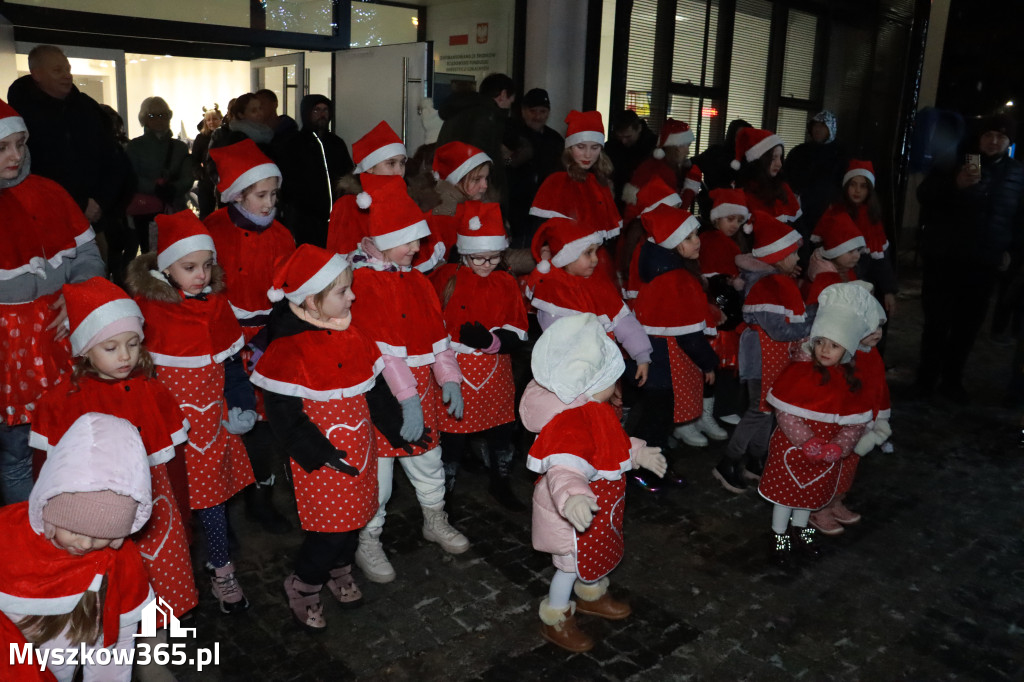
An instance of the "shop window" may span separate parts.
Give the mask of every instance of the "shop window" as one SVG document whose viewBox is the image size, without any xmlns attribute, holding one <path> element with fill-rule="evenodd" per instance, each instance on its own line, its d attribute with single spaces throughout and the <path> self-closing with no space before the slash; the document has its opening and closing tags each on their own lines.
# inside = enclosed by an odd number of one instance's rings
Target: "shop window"
<svg viewBox="0 0 1024 682">
<path fill-rule="evenodd" d="M 805 142 L 807 123 L 811 114 L 807 110 L 781 107 L 778 110 L 778 118 L 775 132 L 783 139 L 786 152 L 791 151 L 795 146 Z"/>
<path fill-rule="evenodd" d="M 250 16 L 250 0 L 176 0 L 172 2 L 144 2 L 120 0 L 6 0 L 10 4 L 28 5 L 52 9 L 71 10 L 127 17 L 164 20 L 248 28 L 251 22 Z M 319 3 L 330 5 L 329 0 L 325 0 Z"/>
<path fill-rule="evenodd" d="M 763 117 L 771 24 L 771 4 L 763 0 L 737 0 L 733 46 L 731 61 L 727 116 L 729 121 L 740 118 L 759 128 L 763 126 Z"/>
<path fill-rule="evenodd" d="M 700 85 L 713 85 L 715 81 L 715 59 L 716 33 L 718 22 L 718 2 L 711 3 L 710 13 L 708 54 L 704 81 L 701 80 L 702 61 L 707 5 L 703 0 L 678 0 L 676 9 L 672 81 L 678 83 Z"/>
<path fill-rule="evenodd" d="M 351 29 L 350 46 L 354 48 L 416 42 L 418 26 L 418 10 L 409 8 L 360 2 L 352 2 L 351 7 Z"/>
<path fill-rule="evenodd" d="M 652 76 L 654 65 L 655 29 L 658 1 L 654 0 L 635 0 L 633 5 L 631 19 L 626 83 L 625 108 L 635 110 L 639 116 L 646 118 L 650 115 L 650 107 L 652 84 Z"/>
</svg>

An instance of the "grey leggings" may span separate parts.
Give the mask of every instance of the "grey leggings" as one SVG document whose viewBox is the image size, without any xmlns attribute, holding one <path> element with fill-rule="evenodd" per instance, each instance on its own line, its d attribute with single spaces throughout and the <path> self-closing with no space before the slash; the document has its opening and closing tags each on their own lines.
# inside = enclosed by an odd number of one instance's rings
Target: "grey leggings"
<svg viewBox="0 0 1024 682">
<path fill-rule="evenodd" d="M 763 461 L 767 458 L 769 443 L 773 422 L 773 414 L 769 412 L 763 412 L 759 410 L 761 387 L 761 379 L 753 379 L 745 382 L 748 396 L 748 406 L 728 443 L 725 456 L 732 461 L 741 461 L 748 452 L 751 457 Z"/>
</svg>

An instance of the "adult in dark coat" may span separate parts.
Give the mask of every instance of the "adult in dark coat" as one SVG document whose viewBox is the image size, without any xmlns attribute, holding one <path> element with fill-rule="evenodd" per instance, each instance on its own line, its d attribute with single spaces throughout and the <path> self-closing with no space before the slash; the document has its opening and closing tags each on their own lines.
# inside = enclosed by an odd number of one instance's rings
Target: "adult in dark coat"
<svg viewBox="0 0 1024 682">
<path fill-rule="evenodd" d="M 842 145 L 836 141 L 837 123 L 835 115 L 827 110 L 815 114 L 807 124 L 808 141 L 794 147 L 785 158 L 783 170 L 792 190 L 800 199 L 802 214 L 794 225 L 804 238 L 805 244 L 809 244 L 809 236 L 831 202 L 837 198 L 841 191 L 843 177 L 848 167 L 849 157 Z"/>
<path fill-rule="evenodd" d="M 513 144 L 509 124 L 509 111 L 516 97 L 515 84 L 508 75 L 495 73 L 489 75 L 481 81 L 478 92 L 468 92 L 454 93 L 441 103 L 438 113 L 444 122 L 438 136 L 437 147 L 452 141 L 459 141 L 475 146 L 488 154 L 493 161 L 488 182 L 501 198 L 503 210 L 508 210 L 508 188 L 505 164 L 507 154 L 502 148 L 512 149 L 506 142 Z"/>
<path fill-rule="evenodd" d="M 278 162 L 283 178 L 279 195 L 280 219 L 291 231 L 297 244 L 310 243 L 320 247 L 325 247 L 329 219 L 333 203 L 343 193 L 336 188 L 341 177 L 351 172 L 354 167 L 348 148 L 344 140 L 329 130 L 333 110 L 332 101 L 323 95 L 311 94 L 302 98 L 300 105 L 301 130 L 291 137 L 287 146 L 280 149 Z"/>
<path fill-rule="evenodd" d="M 538 189 L 546 177 L 554 172 L 562 170 L 561 158 L 565 148 L 564 138 L 546 124 L 550 113 L 550 100 L 546 90 L 535 88 L 525 94 L 521 103 L 521 117 L 512 122 L 517 143 L 508 167 L 510 212 L 507 216 L 511 226 L 511 247 L 516 248 L 529 248 L 537 219 L 529 215 L 529 210 Z"/>
<path fill-rule="evenodd" d="M 983 323 L 998 273 L 1020 259 L 1024 237 L 1024 166 L 1008 156 L 1008 148 L 1015 138 L 1016 123 L 1009 115 L 1001 114 L 983 119 L 980 135 L 969 144 L 968 152 L 980 152 L 980 167 L 967 163 L 936 167 L 924 180 L 917 191 L 923 229 L 923 283 L 922 299 L 924 318 L 917 386 L 921 394 L 927 394 L 937 387 L 942 395 L 961 404 L 970 401 L 962 383 L 964 369 L 978 331 Z"/>
<path fill-rule="evenodd" d="M 19 78 L 12 83 L 7 94 L 9 103 L 20 113 L 30 131 L 28 146 L 31 152 L 33 173 L 52 179 L 66 189 L 91 223 L 96 224 L 107 210 L 116 204 L 124 178 L 124 167 L 118 160 L 116 146 L 110 121 L 97 102 L 74 86 L 69 62 L 61 50 L 54 45 L 39 45 L 29 53 L 30 74 Z"/>
<path fill-rule="evenodd" d="M 622 193 L 624 186 L 628 184 L 638 166 L 650 156 L 657 144 L 657 135 L 647 127 L 646 122 L 638 117 L 635 111 L 626 109 L 611 118 L 611 133 L 603 151 L 611 160 L 614 166 L 613 179 L 614 186 L 613 191 L 617 205 L 621 211 L 623 207 Z"/>
</svg>

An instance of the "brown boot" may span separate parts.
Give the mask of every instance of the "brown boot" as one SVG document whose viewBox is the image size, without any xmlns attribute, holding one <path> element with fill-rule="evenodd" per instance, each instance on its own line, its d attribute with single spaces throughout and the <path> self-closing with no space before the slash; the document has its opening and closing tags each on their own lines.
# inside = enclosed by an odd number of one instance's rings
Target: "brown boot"
<svg viewBox="0 0 1024 682">
<path fill-rule="evenodd" d="M 576 603 L 576 611 L 584 614 L 601 617 L 610 620 L 622 620 L 631 615 L 631 607 L 626 603 L 615 599 L 608 593 L 609 579 L 605 577 L 595 583 L 590 584 L 577 580 L 574 585 L 574 592 L 579 599 Z"/>
<path fill-rule="evenodd" d="M 579 653 L 588 651 L 594 647 L 594 640 L 578 628 L 575 617 L 575 605 L 572 601 L 565 609 L 555 609 L 550 606 L 546 597 L 540 605 L 539 614 L 543 624 L 541 630 L 542 636 L 549 641 L 570 652 Z"/>
</svg>

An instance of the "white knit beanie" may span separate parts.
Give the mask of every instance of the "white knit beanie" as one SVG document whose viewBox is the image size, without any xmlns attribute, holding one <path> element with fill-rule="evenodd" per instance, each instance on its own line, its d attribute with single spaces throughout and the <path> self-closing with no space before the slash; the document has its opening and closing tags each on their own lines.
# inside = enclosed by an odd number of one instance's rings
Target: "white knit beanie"
<svg viewBox="0 0 1024 682">
<path fill-rule="evenodd" d="M 613 385 L 625 371 L 625 364 L 617 345 L 609 337 L 595 314 L 584 313 L 557 319 L 541 336 L 533 350 L 531 363 L 534 377 L 538 384 L 554 393 L 561 402 L 568 405 L 581 395 L 593 395 Z"/>
</svg>

